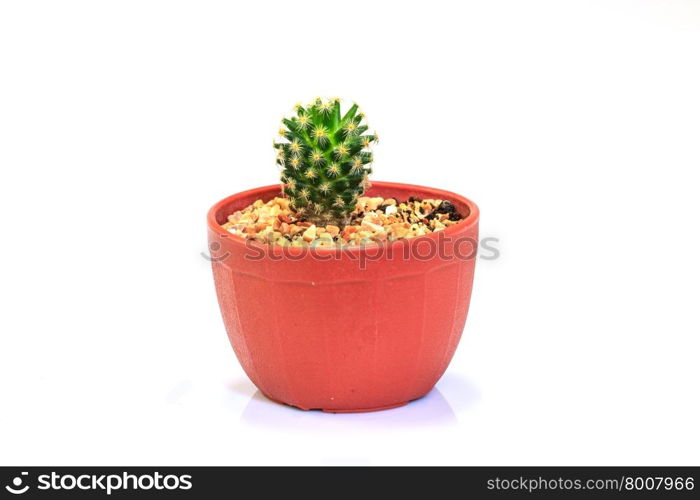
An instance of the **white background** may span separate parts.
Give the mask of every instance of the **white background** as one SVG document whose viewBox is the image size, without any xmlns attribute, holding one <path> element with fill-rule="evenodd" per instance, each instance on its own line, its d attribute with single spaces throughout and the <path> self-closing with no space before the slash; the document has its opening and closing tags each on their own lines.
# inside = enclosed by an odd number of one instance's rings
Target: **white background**
<svg viewBox="0 0 700 500">
<path fill-rule="evenodd" d="M 0 8 L 0 464 L 700 464 L 699 318 L 700 1 L 582 1 L 370 2 L 5 1 Z M 471 310 L 461 345 L 445 377 L 428 397 L 401 409 L 365 415 L 331 415 L 303 412 L 266 402 L 243 374 L 225 336 L 206 259 L 205 214 L 210 205 L 231 193 L 277 181 L 271 143 L 281 117 L 297 101 L 320 95 L 358 101 L 383 140 L 376 148 L 375 178 L 453 189 L 475 200 L 482 208 L 482 236 L 499 237 L 500 259 L 478 262 Z"/>
</svg>

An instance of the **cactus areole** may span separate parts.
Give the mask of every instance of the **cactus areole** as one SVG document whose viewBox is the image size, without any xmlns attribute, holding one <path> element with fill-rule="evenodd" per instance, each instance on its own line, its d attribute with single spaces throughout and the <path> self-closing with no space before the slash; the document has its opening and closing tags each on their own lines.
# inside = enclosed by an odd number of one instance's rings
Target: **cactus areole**
<svg viewBox="0 0 700 500">
<path fill-rule="evenodd" d="M 373 156 L 369 146 L 377 142 L 377 133 L 367 134 L 368 127 L 364 122 L 364 114 L 359 111 L 358 104 L 353 104 L 343 115 L 340 100 L 336 98 L 325 100 L 318 98 L 306 106 L 296 104 L 294 116 L 283 119 L 279 134 L 283 139 L 272 144 L 277 151 L 277 162 L 282 168 L 281 178 L 284 193 L 290 200 L 290 204 L 294 211 L 308 220 L 323 223 L 343 224 L 355 207 L 357 199 L 369 186 L 368 177 L 372 170 L 370 166 Z"/>
</svg>

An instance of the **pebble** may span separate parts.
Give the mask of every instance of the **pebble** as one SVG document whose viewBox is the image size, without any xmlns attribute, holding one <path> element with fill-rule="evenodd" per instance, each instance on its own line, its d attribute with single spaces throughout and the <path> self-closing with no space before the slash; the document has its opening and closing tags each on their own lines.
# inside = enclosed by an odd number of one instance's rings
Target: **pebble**
<svg viewBox="0 0 700 500">
<path fill-rule="evenodd" d="M 419 236 L 446 229 L 462 220 L 454 205 L 446 200 L 420 199 L 411 197 L 403 203 L 393 198 L 371 197 L 360 197 L 348 223 L 342 227 L 332 224 L 317 226 L 291 211 L 288 199 L 277 197 L 267 202 L 257 200 L 249 206 L 228 216 L 227 222 L 221 226 L 231 233 L 241 237 L 284 246 L 307 246 L 311 244 L 327 247 L 339 245 L 357 245 L 374 242 L 391 241 Z"/>
<path fill-rule="evenodd" d="M 304 232 L 302 236 L 303 238 L 306 242 L 310 242 L 316 239 L 317 231 L 317 229 L 315 225 L 311 225 L 311 226 L 307 228 Z"/>
</svg>

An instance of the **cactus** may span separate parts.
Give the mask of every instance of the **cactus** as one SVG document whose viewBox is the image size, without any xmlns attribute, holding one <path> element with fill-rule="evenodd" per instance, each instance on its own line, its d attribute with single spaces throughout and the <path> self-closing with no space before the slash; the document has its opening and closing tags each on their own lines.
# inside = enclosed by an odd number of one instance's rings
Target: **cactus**
<svg viewBox="0 0 700 500">
<path fill-rule="evenodd" d="M 372 153 L 368 147 L 378 139 L 376 134 L 364 134 L 369 128 L 363 123 L 364 115 L 358 111 L 358 104 L 353 104 L 345 114 L 341 115 L 340 100 L 336 98 L 327 100 L 318 98 L 306 107 L 299 104 L 295 106 L 295 116 L 283 119 L 279 133 L 286 141 L 272 143 L 277 151 L 277 162 L 282 168 L 281 180 L 283 184 L 283 192 L 290 200 L 290 206 L 299 215 L 310 221 L 342 224 L 348 220 L 348 215 L 354 210 L 357 199 L 369 185 L 368 176 L 371 172 Z"/>
</svg>

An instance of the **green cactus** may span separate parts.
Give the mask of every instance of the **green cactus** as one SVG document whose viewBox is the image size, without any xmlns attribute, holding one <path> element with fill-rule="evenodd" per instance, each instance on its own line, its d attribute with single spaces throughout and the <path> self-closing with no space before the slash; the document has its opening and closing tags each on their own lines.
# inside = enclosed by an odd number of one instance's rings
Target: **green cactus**
<svg viewBox="0 0 700 500">
<path fill-rule="evenodd" d="M 378 139 L 376 134 L 364 134 L 369 129 L 363 122 L 364 114 L 358 112 L 358 105 L 354 103 L 345 114 L 341 115 L 340 100 L 336 98 L 327 100 L 318 98 L 306 107 L 299 104 L 295 106 L 296 116 L 282 120 L 283 125 L 279 132 L 287 141 L 272 143 L 277 151 L 277 162 L 282 168 L 281 180 L 283 184 L 283 192 L 290 198 L 290 205 L 296 213 L 311 221 L 344 223 L 355 207 L 357 197 L 362 195 L 369 185 L 368 176 L 371 172 L 372 154 L 368 147 Z"/>
</svg>

